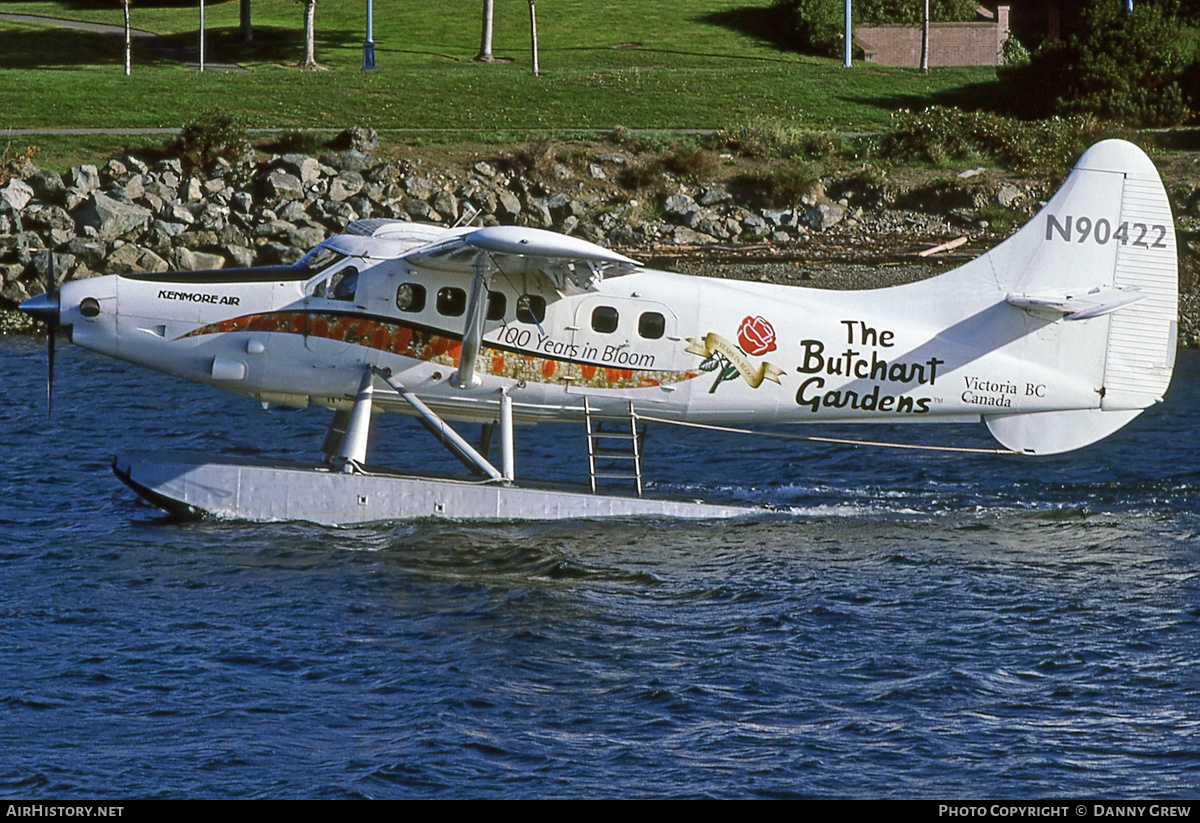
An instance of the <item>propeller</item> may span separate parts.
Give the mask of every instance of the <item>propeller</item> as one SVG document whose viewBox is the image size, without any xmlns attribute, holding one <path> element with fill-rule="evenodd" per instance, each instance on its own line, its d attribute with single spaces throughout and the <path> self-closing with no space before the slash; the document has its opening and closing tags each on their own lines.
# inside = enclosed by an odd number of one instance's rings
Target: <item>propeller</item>
<svg viewBox="0 0 1200 823">
<path fill-rule="evenodd" d="M 56 282 L 55 257 L 53 250 L 48 250 L 48 264 L 46 269 L 45 292 L 26 301 L 19 306 L 20 310 L 43 322 L 47 329 L 47 352 L 48 362 L 47 385 L 47 415 L 52 413 L 52 392 L 56 345 L 56 331 L 60 324 L 60 303 L 58 287 Z"/>
</svg>

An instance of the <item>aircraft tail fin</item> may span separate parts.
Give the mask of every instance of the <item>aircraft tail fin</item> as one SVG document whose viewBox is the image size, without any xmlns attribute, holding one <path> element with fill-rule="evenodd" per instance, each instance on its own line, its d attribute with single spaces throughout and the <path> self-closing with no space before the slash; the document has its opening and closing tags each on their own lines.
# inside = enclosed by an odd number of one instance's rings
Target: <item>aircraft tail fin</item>
<svg viewBox="0 0 1200 823">
<path fill-rule="evenodd" d="M 1008 303 L 1045 320 L 1085 321 L 1054 326 L 1092 327 L 1069 338 L 1086 344 L 1084 353 L 1064 346 L 1072 332 L 1044 333 L 1039 341 L 1041 357 L 1051 356 L 1067 374 L 1094 368 L 1098 402 L 1093 408 L 984 417 L 993 435 L 1006 447 L 1041 454 L 1057 453 L 1085 446 L 1118 430 L 1149 406 L 1161 400 L 1171 380 L 1176 351 L 1178 293 L 1176 240 L 1169 201 L 1158 173 L 1150 159 L 1137 147 L 1120 139 L 1100 142 L 1085 152 L 1060 190 L 1026 227 L 985 256 Z"/>
</svg>

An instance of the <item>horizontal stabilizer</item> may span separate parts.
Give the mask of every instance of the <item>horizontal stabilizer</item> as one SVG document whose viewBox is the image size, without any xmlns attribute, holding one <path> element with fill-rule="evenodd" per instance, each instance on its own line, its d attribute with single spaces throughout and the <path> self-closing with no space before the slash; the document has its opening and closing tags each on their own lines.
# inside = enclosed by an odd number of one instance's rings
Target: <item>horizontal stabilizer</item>
<svg viewBox="0 0 1200 823">
<path fill-rule="evenodd" d="M 1008 294 L 1005 302 L 1028 311 L 1063 315 L 1066 320 L 1081 320 L 1105 315 L 1145 299 L 1147 295 L 1138 291 L 1113 288 L 1094 288 L 1088 291 L 1056 294 Z"/>
</svg>

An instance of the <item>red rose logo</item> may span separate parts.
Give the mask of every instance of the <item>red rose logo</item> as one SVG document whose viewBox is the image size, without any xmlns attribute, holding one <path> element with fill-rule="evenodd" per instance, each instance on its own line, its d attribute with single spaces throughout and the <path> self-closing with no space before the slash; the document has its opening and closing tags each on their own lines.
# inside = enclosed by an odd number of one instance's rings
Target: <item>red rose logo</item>
<svg viewBox="0 0 1200 823">
<path fill-rule="evenodd" d="M 763 355 L 776 349 L 774 329 L 769 322 L 760 316 L 744 318 L 739 327 L 737 333 L 738 343 L 745 353 L 752 356 Z"/>
</svg>

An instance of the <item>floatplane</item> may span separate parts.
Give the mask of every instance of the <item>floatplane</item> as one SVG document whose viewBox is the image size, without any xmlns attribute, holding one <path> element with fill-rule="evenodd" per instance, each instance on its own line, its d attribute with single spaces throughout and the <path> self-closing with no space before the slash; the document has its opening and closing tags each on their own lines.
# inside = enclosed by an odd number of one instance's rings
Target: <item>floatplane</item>
<svg viewBox="0 0 1200 823">
<path fill-rule="evenodd" d="M 333 410 L 320 461 L 300 463 L 175 453 L 129 453 L 114 457 L 114 473 L 141 496 L 163 509 L 253 520 L 303 520 L 335 525 L 408 518 L 535 519 L 649 516 L 704 518 L 744 515 L 748 508 L 642 495 L 641 453 L 645 423 L 721 426 L 824 422 L 982 422 L 1008 451 L 1040 456 L 1078 449 L 1115 432 L 1164 397 L 1174 364 L 1177 314 L 1177 247 L 1168 199 L 1152 161 L 1135 145 L 1111 139 L 1089 148 L 1053 199 L 1018 233 L 968 264 L 926 281 L 886 289 L 840 292 L 694 277 L 652 270 L 611 249 L 544 230 L 511 226 L 447 228 L 381 219 L 358 220 L 289 267 L 102 276 L 53 286 L 20 306 L 51 329 L 67 330 L 74 345 L 269 404 Z M 367 459 L 373 413 L 413 414 L 472 473 L 468 476 L 435 476 L 372 466 Z M 518 425 L 574 423 L 586 439 L 589 481 L 576 487 L 517 480 L 513 456 Z M 474 443 L 454 426 L 483 424 Z"/>
</svg>

